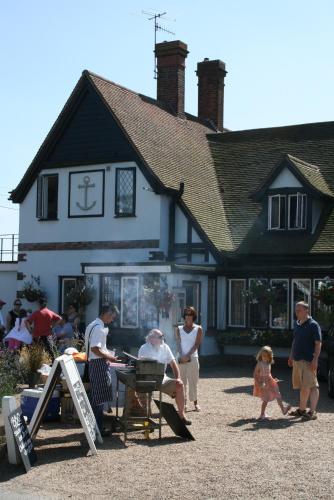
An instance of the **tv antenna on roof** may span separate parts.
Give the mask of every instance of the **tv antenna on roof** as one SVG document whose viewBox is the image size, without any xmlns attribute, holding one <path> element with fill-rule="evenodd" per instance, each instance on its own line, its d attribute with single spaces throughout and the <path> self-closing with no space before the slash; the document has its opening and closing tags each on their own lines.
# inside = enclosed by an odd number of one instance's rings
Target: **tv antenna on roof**
<svg viewBox="0 0 334 500">
<path fill-rule="evenodd" d="M 157 32 L 159 31 L 174 35 L 175 35 L 175 33 L 165 28 L 158 23 L 158 19 L 163 19 L 165 21 L 171 21 L 175 22 L 177 20 L 175 19 L 169 19 L 165 17 L 164 17 L 167 13 L 168 12 L 156 13 L 142 11 L 142 14 L 150 17 L 146 18 L 150 21 L 154 20 L 154 48 L 155 48 L 157 41 Z M 156 60 L 155 51 L 154 52 L 154 79 L 157 79 L 157 64 Z"/>
</svg>

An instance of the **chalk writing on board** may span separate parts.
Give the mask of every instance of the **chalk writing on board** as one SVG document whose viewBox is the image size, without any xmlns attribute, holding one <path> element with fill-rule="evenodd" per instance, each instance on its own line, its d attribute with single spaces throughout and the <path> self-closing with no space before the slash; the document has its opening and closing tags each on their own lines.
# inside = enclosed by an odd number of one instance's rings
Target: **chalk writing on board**
<svg viewBox="0 0 334 500">
<path fill-rule="evenodd" d="M 81 380 L 78 380 L 73 386 L 77 400 L 78 400 L 80 407 L 82 411 L 82 414 L 85 420 L 89 433 L 94 441 L 96 437 L 95 426 L 95 419 L 93 414 L 90 408 L 87 403 L 87 396 Z"/>
<path fill-rule="evenodd" d="M 27 472 L 29 471 L 31 467 L 36 461 L 36 456 L 30 434 L 20 408 L 20 406 L 9 415 L 9 419 L 10 423 L 15 439 L 21 458 Z"/>
</svg>

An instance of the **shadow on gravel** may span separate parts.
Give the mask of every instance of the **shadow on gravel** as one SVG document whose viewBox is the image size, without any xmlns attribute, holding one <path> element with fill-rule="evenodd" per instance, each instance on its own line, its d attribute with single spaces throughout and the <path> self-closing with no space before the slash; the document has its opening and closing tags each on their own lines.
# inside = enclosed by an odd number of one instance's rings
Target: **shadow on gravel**
<svg viewBox="0 0 334 500">
<path fill-rule="evenodd" d="M 151 447 L 152 447 L 175 444 L 174 445 L 180 444 L 191 443 L 194 441 L 187 440 L 176 436 L 174 437 L 162 437 L 160 441 L 158 438 L 147 439 L 149 440 L 141 438 L 133 438 L 129 437 L 128 442 L 131 443 L 139 444 L 144 445 Z"/>
<path fill-rule="evenodd" d="M 237 394 L 244 393 L 248 395 L 252 395 L 253 390 L 253 386 L 252 385 L 248 385 L 246 386 L 238 386 L 226 389 L 223 390 L 223 392 L 230 394 Z"/>
<path fill-rule="evenodd" d="M 301 424 L 305 423 L 298 419 L 280 418 L 264 421 L 259 421 L 254 418 L 249 418 L 245 419 L 240 419 L 227 425 L 230 427 L 236 428 L 245 426 L 249 426 L 251 423 L 251 427 L 248 427 L 240 430 L 244 431 L 255 431 L 263 429 L 268 429 L 277 430 L 287 428 L 298 423 Z"/>
</svg>

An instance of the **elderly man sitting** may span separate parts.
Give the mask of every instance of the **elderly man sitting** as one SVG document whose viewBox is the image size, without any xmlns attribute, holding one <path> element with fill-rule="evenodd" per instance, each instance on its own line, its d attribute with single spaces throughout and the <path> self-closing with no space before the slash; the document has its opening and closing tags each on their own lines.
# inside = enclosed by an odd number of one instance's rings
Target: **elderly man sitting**
<svg viewBox="0 0 334 500">
<path fill-rule="evenodd" d="M 159 329 L 152 329 L 146 337 L 146 343 L 140 347 L 138 354 L 138 358 L 155 360 L 160 363 L 165 364 L 165 370 L 168 363 L 171 366 L 175 379 L 169 378 L 165 374 L 161 388 L 161 391 L 173 398 L 175 398 L 178 411 L 180 417 L 186 425 L 190 425 L 191 421 L 186 418 L 184 408 L 185 401 L 184 400 L 184 390 L 182 381 L 180 377 L 180 373 L 179 368 L 169 346 L 164 341 L 164 335 Z"/>
</svg>

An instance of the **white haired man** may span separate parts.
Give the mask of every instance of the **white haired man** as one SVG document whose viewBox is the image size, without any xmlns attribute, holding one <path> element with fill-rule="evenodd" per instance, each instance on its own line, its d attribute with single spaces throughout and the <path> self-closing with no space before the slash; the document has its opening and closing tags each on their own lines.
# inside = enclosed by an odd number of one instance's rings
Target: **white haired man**
<svg viewBox="0 0 334 500">
<path fill-rule="evenodd" d="M 293 367 L 292 380 L 294 389 L 299 389 L 300 393 L 300 399 L 299 408 L 289 414 L 306 420 L 315 420 L 317 417 L 316 410 L 319 398 L 319 385 L 317 379 L 318 360 L 321 349 L 321 329 L 319 325 L 309 314 L 309 305 L 305 302 L 298 302 L 295 307 L 295 311 L 297 320 L 294 330 L 294 337 L 288 363 L 290 367 Z M 310 411 L 306 411 L 308 400 L 310 401 Z"/>
<path fill-rule="evenodd" d="M 180 372 L 174 356 L 170 348 L 164 341 L 164 335 L 159 329 L 152 329 L 146 337 L 146 343 L 140 347 L 138 354 L 138 358 L 153 359 L 160 363 L 165 364 L 165 369 L 169 363 L 175 378 L 173 379 L 165 375 L 162 383 L 161 390 L 164 393 L 175 399 L 179 415 L 181 419 L 186 425 L 190 425 L 191 421 L 186 418 L 184 410 L 184 390 L 183 383 L 180 376 Z"/>
</svg>

